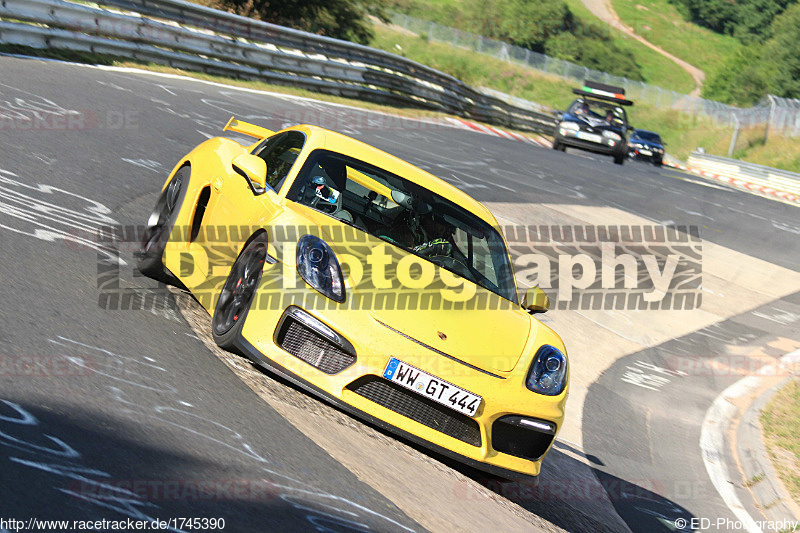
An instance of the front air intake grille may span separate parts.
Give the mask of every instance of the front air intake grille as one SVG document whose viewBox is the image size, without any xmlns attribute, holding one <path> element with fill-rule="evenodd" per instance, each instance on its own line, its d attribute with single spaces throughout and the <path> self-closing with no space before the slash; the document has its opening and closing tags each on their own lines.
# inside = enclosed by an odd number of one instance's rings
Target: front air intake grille
<svg viewBox="0 0 800 533">
<path fill-rule="evenodd" d="M 341 348 L 290 316 L 287 316 L 281 325 L 276 338 L 277 344 L 287 352 L 328 374 L 335 374 L 354 364 L 356 360 L 355 356 L 345 352 Z"/>
<path fill-rule="evenodd" d="M 348 385 L 348 389 L 386 408 L 442 433 L 477 447 L 481 447 L 481 435 L 478 423 L 472 419 L 389 381 L 376 376 L 365 376 Z"/>
<path fill-rule="evenodd" d="M 494 422 L 492 426 L 492 446 L 496 451 L 517 457 L 530 460 L 537 460 L 542 457 L 554 439 L 556 429 L 550 423 L 528 419 L 535 423 L 549 425 L 554 429 L 550 431 L 540 430 L 525 424 L 523 417 L 515 416 L 504 416 Z"/>
</svg>

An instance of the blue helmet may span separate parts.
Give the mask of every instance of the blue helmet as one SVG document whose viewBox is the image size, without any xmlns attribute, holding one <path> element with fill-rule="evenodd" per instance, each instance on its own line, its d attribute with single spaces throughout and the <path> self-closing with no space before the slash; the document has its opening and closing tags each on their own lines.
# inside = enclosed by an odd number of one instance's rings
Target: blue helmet
<svg viewBox="0 0 800 533">
<path fill-rule="evenodd" d="M 326 185 L 325 177 L 321 176 L 317 176 L 313 178 L 312 178 L 311 182 L 315 185 L 318 186 L 322 185 Z"/>
</svg>

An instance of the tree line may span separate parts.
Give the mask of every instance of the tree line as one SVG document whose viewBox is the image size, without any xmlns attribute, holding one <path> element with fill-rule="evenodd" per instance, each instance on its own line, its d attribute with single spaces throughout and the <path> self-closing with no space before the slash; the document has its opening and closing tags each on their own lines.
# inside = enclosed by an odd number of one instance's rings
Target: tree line
<svg viewBox="0 0 800 533">
<path fill-rule="evenodd" d="M 709 79 L 703 91 L 704 97 L 736 105 L 752 105 L 770 94 L 788 98 L 800 98 L 800 3 L 770 0 L 740 0 L 726 7 L 712 10 L 714 16 L 704 23 L 713 29 L 732 34 L 742 40 L 745 46 L 721 65 L 719 69 Z M 703 0 L 712 6 L 716 0 Z M 721 17 L 723 12 L 729 14 L 731 18 Z M 698 2 L 702 0 L 678 0 Z"/>
</svg>

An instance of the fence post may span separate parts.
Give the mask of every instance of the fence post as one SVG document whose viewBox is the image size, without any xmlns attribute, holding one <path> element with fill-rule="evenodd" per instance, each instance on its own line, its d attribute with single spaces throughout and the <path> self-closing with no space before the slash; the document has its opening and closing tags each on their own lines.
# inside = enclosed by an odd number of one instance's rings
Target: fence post
<svg viewBox="0 0 800 533">
<path fill-rule="evenodd" d="M 733 154 L 738 137 L 740 125 L 738 118 L 735 112 L 731 114 L 734 120 L 734 132 L 733 132 L 728 152 L 728 157 L 731 158 Z"/>
<path fill-rule="evenodd" d="M 767 141 L 771 123 L 774 117 L 775 107 L 776 109 L 776 104 L 773 95 L 768 95 L 770 103 L 770 109 L 767 120 L 764 137 L 764 145 Z"/>
</svg>

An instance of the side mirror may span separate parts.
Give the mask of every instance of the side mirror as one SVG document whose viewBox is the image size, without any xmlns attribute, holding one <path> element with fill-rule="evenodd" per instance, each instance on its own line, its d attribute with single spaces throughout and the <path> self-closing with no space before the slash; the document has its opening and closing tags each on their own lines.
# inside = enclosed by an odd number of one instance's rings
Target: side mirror
<svg viewBox="0 0 800 533">
<path fill-rule="evenodd" d="M 247 179 L 255 194 L 260 194 L 264 192 L 266 188 L 267 165 L 263 159 L 257 156 L 250 154 L 241 154 L 232 161 L 232 166 L 235 171 Z"/>
<path fill-rule="evenodd" d="M 530 314 L 543 313 L 549 310 L 550 306 L 550 302 L 548 297 L 544 291 L 537 285 L 526 290 L 522 305 Z"/>
</svg>

